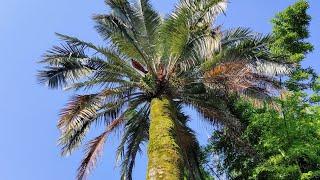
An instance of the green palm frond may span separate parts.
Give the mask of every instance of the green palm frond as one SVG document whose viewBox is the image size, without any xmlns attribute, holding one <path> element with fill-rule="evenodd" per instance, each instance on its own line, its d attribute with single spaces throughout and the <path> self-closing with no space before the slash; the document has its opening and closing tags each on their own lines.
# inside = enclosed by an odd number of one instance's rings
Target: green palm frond
<svg viewBox="0 0 320 180">
<path fill-rule="evenodd" d="M 149 2 L 145 0 L 136 2 L 134 5 L 125 0 L 123 1 L 106 1 L 107 4 L 111 6 L 112 12 L 110 15 L 99 15 L 94 17 L 97 23 L 96 28 L 105 39 L 109 39 L 115 45 L 123 52 L 127 55 L 146 65 L 149 71 L 152 71 L 152 63 L 151 59 L 154 55 L 154 43 L 156 35 L 156 28 L 161 24 L 161 19 L 157 12 L 152 8 Z"/>
<path fill-rule="evenodd" d="M 157 41 L 158 41 L 158 29 L 162 23 L 162 20 L 160 16 L 153 8 L 149 0 L 139 0 L 138 2 L 138 6 L 137 11 L 140 11 L 139 16 L 139 18 L 143 21 L 144 25 L 144 27 L 143 27 L 145 32 L 141 35 L 145 37 L 146 37 L 148 46 L 148 47 L 145 48 L 150 48 L 150 54 L 147 54 L 153 56 L 156 52 L 155 46 Z"/>
<path fill-rule="evenodd" d="M 131 180 L 132 178 L 132 173 L 135 162 L 135 159 L 138 152 L 141 152 L 141 145 L 148 140 L 149 121 L 148 117 L 149 111 L 148 106 L 150 105 L 145 105 L 144 107 L 139 110 L 139 112 L 133 112 L 132 117 L 127 122 L 125 126 L 124 134 L 123 134 L 121 142 L 118 148 L 117 153 L 118 159 L 121 159 L 121 179 L 126 179 Z"/>
<path fill-rule="evenodd" d="M 94 44 L 80 40 L 74 37 L 69 36 L 56 33 L 60 39 L 75 47 L 75 48 L 80 47 L 88 48 L 92 50 L 93 50 L 93 54 L 97 53 L 106 58 L 106 60 L 109 64 L 107 65 L 111 67 L 126 74 L 132 78 L 140 78 L 141 74 L 135 69 L 130 65 L 131 59 L 127 57 L 123 54 L 117 48 L 113 47 L 105 48 L 107 47 L 95 46 Z"/>
<path fill-rule="evenodd" d="M 218 15 L 225 12 L 227 4 L 227 1 L 223 0 L 201 0 L 197 1 L 189 0 L 180 0 L 180 2 L 178 6 L 177 7 L 177 12 L 182 11 L 184 10 L 182 9 L 186 9 L 192 13 L 190 17 L 190 23 L 195 25 L 199 25 L 199 23 L 202 23 L 211 25 L 216 19 Z M 173 13 L 174 16 L 177 13 Z"/>
<path fill-rule="evenodd" d="M 230 29 L 223 32 L 223 36 L 221 42 L 222 47 L 228 47 L 228 46 L 237 44 L 241 42 L 241 41 L 248 40 L 252 39 L 255 35 L 255 34 L 251 29 L 247 28 L 237 27 L 239 28 Z"/>
<path fill-rule="evenodd" d="M 55 45 L 52 50 L 48 51 L 44 56 L 44 60 L 40 63 L 45 63 L 49 65 L 43 70 L 38 73 L 38 78 L 41 83 L 45 83 L 51 88 L 55 88 L 62 87 L 67 84 L 75 81 L 81 78 L 89 75 L 95 68 L 85 64 L 92 60 L 85 53 L 85 46 L 78 47 L 72 46 L 70 43 L 65 45 L 61 45 L 61 47 Z"/>
<path fill-rule="evenodd" d="M 161 28 L 162 49 L 164 53 L 164 58 L 163 62 L 169 61 L 165 63 L 169 65 L 169 72 L 178 63 L 195 65 L 199 63 L 199 61 L 203 61 L 207 58 L 206 55 L 212 55 L 212 52 L 218 48 L 219 34 L 212 38 L 211 25 L 217 15 L 224 11 L 226 2 L 222 0 L 212 1 L 202 0 L 204 1 L 192 1 L 184 0 L 186 1 L 181 1 L 172 15 L 166 20 Z"/>
<path fill-rule="evenodd" d="M 61 46 L 55 46 L 45 54 L 42 61 L 39 62 L 43 63 L 47 63 L 51 65 L 55 65 L 57 66 L 64 62 L 68 61 L 77 60 L 85 60 L 89 57 L 85 54 L 86 47 L 84 46 L 72 46 L 71 44 L 67 43 L 65 44 L 61 44 Z"/>
<path fill-rule="evenodd" d="M 203 179 L 200 168 L 200 162 L 199 158 L 200 156 L 200 146 L 196 137 L 194 131 L 187 126 L 188 117 L 181 113 L 181 108 L 180 111 L 178 106 L 178 120 L 179 120 L 176 127 L 177 129 L 177 137 L 179 138 L 178 143 L 181 148 L 183 156 L 185 169 L 186 169 L 188 179 L 192 179 L 195 180 L 199 179 Z"/>
<path fill-rule="evenodd" d="M 146 55 L 142 48 L 139 45 L 136 39 L 131 31 L 133 29 L 127 29 L 129 28 L 115 17 L 111 15 L 98 15 L 93 18 L 96 22 L 96 28 L 99 33 L 106 40 L 110 40 L 114 45 L 118 47 L 121 52 L 128 56 L 138 60 L 142 63 L 146 61 Z"/>
</svg>

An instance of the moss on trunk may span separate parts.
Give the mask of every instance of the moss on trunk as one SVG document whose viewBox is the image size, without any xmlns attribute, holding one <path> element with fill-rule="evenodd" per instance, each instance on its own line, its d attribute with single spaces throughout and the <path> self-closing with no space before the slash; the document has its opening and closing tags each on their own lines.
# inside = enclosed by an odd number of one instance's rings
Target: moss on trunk
<svg viewBox="0 0 320 180">
<path fill-rule="evenodd" d="M 175 131 L 175 120 L 174 122 L 175 113 L 174 108 L 170 100 L 166 98 L 156 98 L 151 101 L 151 120 L 149 134 L 148 160 L 148 165 L 147 180 L 178 180 L 182 179 L 183 175 L 183 171 L 182 158 L 180 153 L 180 149 L 177 143 Z"/>
</svg>

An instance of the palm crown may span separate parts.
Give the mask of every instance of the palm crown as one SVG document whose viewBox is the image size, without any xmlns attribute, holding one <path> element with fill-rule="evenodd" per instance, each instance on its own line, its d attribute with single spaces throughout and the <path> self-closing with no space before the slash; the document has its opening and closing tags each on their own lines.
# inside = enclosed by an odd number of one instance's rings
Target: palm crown
<svg viewBox="0 0 320 180">
<path fill-rule="evenodd" d="M 198 144 L 192 130 L 186 126 L 187 118 L 181 111 L 182 105 L 188 105 L 199 111 L 209 121 L 215 120 L 225 126 L 233 129 L 236 133 L 241 127 L 236 118 L 228 108 L 228 96 L 235 93 L 256 99 L 264 99 L 280 87 L 279 82 L 275 76 L 288 73 L 291 66 L 285 64 L 271 56 L 268 46 L 271 37 L 255 33 L 245 28 L 239 28 L 223 31 L 220 26 L 213 26 L 217 16 L 224 12 L 227 4 L 226 0 L 180 0 L 173 13 L 163 18 L 153 9 L 148 0 L 139 0 L 132 2 L 125 0 L 105 0 L 106 4 L 112 8 L 110 14 L 104 15 L 96 15 L 94 19 L 97 31 L 106 42 L 106 46 L 99 46 L 65 35 L 57 34 L 65 43 L 60 46 L 55 46 L 45 54 L 41 62 L 47 64 L 44 70 L 39 73 L 39 79 L 52 88 L 62 87 L 66 89 L 85 90 L 91 90 L 91 94 L 75 95 L 62 111 L 58 126 L 61 131 L 60 141 L 63 156 L 69 154 L 80 145 L 91 125 L 102 122 L 106 125 L 106 130 L 99 136 L 88 143 L 86 153 L 78 172 L 78 179 L 84 179 L 95 164 L 102 151 L 103 146 L 108 134 L 120 128 L 124 132 L 118 150 L 118 154 L 122 159 L 122 179 L 132 179 L 131 174 L 137 152 L 141 151 L 141 145 L 149 140 L 149 159 L 148 178 L 152 179 L 154 173 L 152 163 L 153 153 L 158 153 L 153 146 L 157 146 L 155 136 L 168 133 L 173 138 L 172 142 L 179 155 L 177 159 L 178 165 L 187 170 L 187 175 L 192 179 L 202 178 L 197 156 L 198 150 Z M 160 129 L 156 127 L 165 124 L 166 114 L 172 119 L 173 125 Z M 164 171 L 165 167 L 157 167 Z M 159 121 L 153 120 L 159 118 L 163 118 Z"/>
</svg>

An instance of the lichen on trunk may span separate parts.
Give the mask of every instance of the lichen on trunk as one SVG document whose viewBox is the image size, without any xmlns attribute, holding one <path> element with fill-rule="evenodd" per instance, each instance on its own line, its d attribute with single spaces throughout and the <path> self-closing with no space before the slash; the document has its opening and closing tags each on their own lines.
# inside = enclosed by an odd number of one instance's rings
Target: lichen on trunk
<svg viewBox="0 0 320 180">
<path fill-rule="evenodd" d="M 149 133 L 148 160 L 148 165 L 147 180 L 179 180 L 183 179 L 183 168 L 181 152 L 177 142 L 177 138 L 175 132 L 175 111 L 171 101 L 167 98 L 163 97 L 164 98 L 154 98 L 151 102 L 151 119 Z"/>
</svg>

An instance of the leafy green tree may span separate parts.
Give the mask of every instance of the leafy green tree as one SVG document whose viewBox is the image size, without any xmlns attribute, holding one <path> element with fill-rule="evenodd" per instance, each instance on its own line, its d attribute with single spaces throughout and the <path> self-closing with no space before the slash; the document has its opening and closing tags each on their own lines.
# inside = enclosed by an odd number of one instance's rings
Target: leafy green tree
<svg viewBox="0 0 320 180">
<path fill-rule="evenodd" d="M 228 131 L 233 131 L 228 128 L 224 128 L 214 133 L 210 145 L 206 148 L 208 152 L 220 155 L 220 160 L 221 166 L 217 168 L 221 173 L 225 173 L 232 179 L 319 179 L 319 130 L 318 126 L 320 118 L 318 102 L 319 102 L 319 85 L 317 79 L 317 75 L 312 68 L 302 68 L 300 63 L 305 57 L 305 55 L 313 49 L 312 45 L 304 40 L 309 36 L 308 27 L 311 17 L 306 13 L 309 6 L 307 1 L 301 0 L 296 3 L 277 15 L 273 22 L 274 26 L 273 31 L 273 40 L 270 44 L 270 48 L 274 57 L 281 57 L 287 62 L 293 62 L 296 67 L 284 85 L 293 92 L 287 92 L 274 104 L 258 108 L 247 102 L 239 101 L 236 97 L 229 105 L 233 111 L 233 114 L 238 118 L 245 129 L 241 135 L 243 141 L 249 142 L 247 147 L 243 146 L 230 138 Z M 314 92 L 310 97 L 306 95 L 301 91 L 312 88 Z M 248 146 L 253 147 L 254 151 L 247 151 Z"/>
<path fill-rule="evenodd" d="M 296 68 L 291 75 L 289 80 L 285 82 L 286 86 L 290 90 L 297 91 L 306 89 L 311 88 L 312 83 L 316 80 L 316 75 L 312 68 L 302 68 L 300 62 L 305 58 L 307 54 L 313 50 L 313 45 L 305 40 L 309 37 L 309 26 L 311 19 L 307 12 L 309 5 L 308 1 L 304 0 L 299 0 L 297 2 L 278 14 L 276 16 L 272 21 L 273 25 L 273 41 L 270 45 L 270 48 L 273 55 L 279 59 L 286 59 L 287 62 L 295 63 Z M 312 80 L 309 84 L 304 83 L 307 80 Z"/>
<path fill-rule="evenodd" d="M 60 143 L 63 155 L 70 154 L 81 145 L 89 129 L 95 124 L 105 124 L 105 131 L 86 145 L 86 154 L 78 170 L 78 179 L 85 179 L 94 166 L 102 152 L 105 141 L 109 134 L 120 129 L 123 134 L 118 150 L 118 155 L 122 162 L 122 179 L 132 179 L 132 171 L 137 153 L 141 150 L 141 145 L 148 141 L 148 166 L 147 179 L 181 179 L 185 174 L 190 179 L 203 179 L 198 158 L 199 146 L 192 130 L 186 126 L 188 118 L 183 114 L 181 107 L 187 104 L 200 112 L 211 122 L 215 121 L 232 130 L 230 134 L 235 139 L 241 126 L 237 118 L 233 116 L 227 105 L 227 98 L 229 94 L 234 93 L 242 94 L 259 100 L 269 97 L 269 90 L 279 89 L 279 82 L 274 75 L 289 73 L 291 66 L 275 60 L 268 47 L 271 40 L 270 36 L 264 36 L 243 28 L 222 31 L 220 26 L 212 26 L 219 14 L 225 11 L 227 2 L 223 0 L 181 0 L 173 12 L 164 19 L 154 10 L 148 0 L 142 0 L 131 2 L 124 0 L 105 0 L 106 4 L 111 8 L 111 13 L 104 15 L 96 15 L 94 19 L 97 31 L 105 41 L 105 45 L 99 46 L 86 42 L 74 37 L 57 34 L 65 42 L 59 46 L 55 46 L 45 54 L 42 63 L 46 64 L 44 70 L 39 72 L 39 80 L 52 88 L 63 88 L 69 90 L 84 90 L 85 94 L 75 95 L 62 111 L 58 126 L 61 131 Z"/>
<path fill-rule="evenodd" d="M 221 132 L 217 132 L 212 139 L 212 143 L 209 147 L 211 152 L 213 151 L 221 153 L 222 161 L 223 165 L 222 169 L 226 173 L 233 179 L 315 179 L 320 178 L 320 137 L 319 133 L 320 129 L 320 106 L 310 104 L 310 99 L 306 94 L 299 92 L 289 94 L 277 101 L 277 105 L 282 108 L 279 110 L 265 106 L 264 108 L 256 108 L 244 101 L 239 101 L 236 107 L 247 120 L 248 124 L 242 138 L 251 144 L 254 148 L 255 154 L 246 153 L 236 144 L 229 141 L 228 137 Z"/>
<path fill-rule="evenodd" d="M 282 57 L 286 58 L 288 61 L 297 63 L 302 61 L 307 53 L 313 51 L 313 45 L 304 40 L 309 37 L 309 33 L 308 29 L 311 18 L 307 13 L 308 7 L 309 9 L 309 4 L 307 0 L 300 0 L 280 13 L 279 12 L 276 16 L 272 21 L 273 25 L 273 30 L 274 42 L 270 46 L 271 50 L 275 56 Z"/>
<path fill-rule="evenodd" d="M 245 137 L 254 136 L 257 132 L 261 132 L 261 136 L 257 140 L 255 146 L 258 152 L 261 152 L 263 159 L 254 170 L 253 177 L 256 179 L 315 179 L 320 178 L 320 137 L 319 133 L 320 129 L 320 106 L 312 106 L 307 102 L 304 93 L 295 93 L 292 95 L 288 95 L 285 99 L 280 101 L 281 109 L 281 113 L 273 110 L 267 110 L 263 113 L 257 114 L 252 118 L 251 123 L 246 131 Z"/>
</svg>

